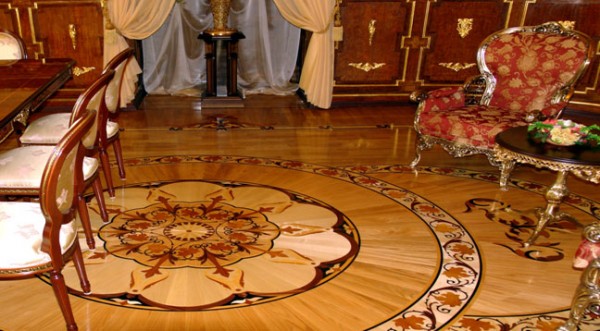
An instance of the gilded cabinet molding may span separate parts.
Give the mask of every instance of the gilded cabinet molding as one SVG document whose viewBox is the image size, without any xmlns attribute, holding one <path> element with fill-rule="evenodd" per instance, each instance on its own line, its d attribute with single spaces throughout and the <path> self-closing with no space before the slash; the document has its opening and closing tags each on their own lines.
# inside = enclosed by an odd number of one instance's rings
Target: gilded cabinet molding
<svg viewBox="0 0 600 331">
<path fill-rule="evenodd" d="M 456 28 L 461 38 L 464 38 L 469 35 L 469 34 L 473 27 L 473 18 L 458 18 L 457 21 L 457 26 Z"/>
</svg>

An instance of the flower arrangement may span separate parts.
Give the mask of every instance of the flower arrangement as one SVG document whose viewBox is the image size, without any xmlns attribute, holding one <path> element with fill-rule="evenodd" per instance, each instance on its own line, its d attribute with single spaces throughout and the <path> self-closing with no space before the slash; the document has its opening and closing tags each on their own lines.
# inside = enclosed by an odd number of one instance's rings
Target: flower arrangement
<svg viewBox="0 0 600 331">
<path fill-rule="evenodd" d="M 562 120 L 552 119 L 540 122 L 536 122 L 529 125 L 528 130 L 530 137 L 534 140 L 543 143 L 548 143 L 561 146 L 567 146 L 578 145 L 595 147 L 600 145 L 600 126 L 596 125 L 585 126 L 574 122 L 570 120 Z"/>
</svg>

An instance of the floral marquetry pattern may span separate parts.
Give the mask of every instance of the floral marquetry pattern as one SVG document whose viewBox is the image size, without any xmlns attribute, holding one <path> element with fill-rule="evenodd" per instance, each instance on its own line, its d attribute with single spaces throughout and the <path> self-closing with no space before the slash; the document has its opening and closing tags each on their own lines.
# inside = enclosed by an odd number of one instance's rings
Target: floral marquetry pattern
<svg viewBox="0 0 600 331">
<path fill-rule="evenodd" d="M 165 199 L 164 203 L 154 204 L 139 210 L 135 210 L 116 216 L 111 225 L 102 229 L 100 233 L 107 249 L 117 256 L 134 260 L 139 263 L 150 266 L 156 265 L 155 260 L 160 259 L 165 262 L 160 266 L 164 268 L 197 267 L 213 268 L 234 263 L 242 259 L 264 254 L 273 244 L 273 240 L 279 236 L 279 228 L 270 222 L 260 210 L 256 211 L 239 208 L 222 203 L 221 197 L 205 202 L 179 202 L 171 206 Z M 126 251 L 122 250 L 124 246 L 132 249 Z"/>
<path fill-rule="evenodd" d="M 94 252 L 88 256 L 88 261 L 103 260 L 122 265 L 122 270 L 131 270 L 131 274 L 118 276 L 110 289 L 95 288 L 94 296 L 106 298 L 121 305 L 150 309 L 172 309 L 201 310 L 228 307 L 282 298 L 298 292 L 310 289 L 335 277 L 349 265 L 358 252 L 358 234 L 352 223 L 337 210 L 312 198 L 296 193 L 254 184 L 192 181 L 127 188 L 129 194 L 140 197 L 139 201 L 131 201 L 114 216 L 111 222 L 99 229 L 99 237 L 103 240 L 106 253 Z M 192 288 L 212 295 L 201 295 L 190 290 L 171 302 L 162 298 L 182 279 L 194 279 Z M 278 271 L 265 274 L 262 270 Z"/>
</svg>

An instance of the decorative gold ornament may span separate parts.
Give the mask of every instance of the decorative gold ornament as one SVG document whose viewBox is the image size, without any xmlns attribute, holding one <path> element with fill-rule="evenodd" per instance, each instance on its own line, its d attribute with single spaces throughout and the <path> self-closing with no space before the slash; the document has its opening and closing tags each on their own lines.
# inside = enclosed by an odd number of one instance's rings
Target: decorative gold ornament
<svg viewBox="0 0 600 331">
<path fill-rule="evenodd" d="M 72 47 L 75 51 L 77 48 L 77 29 L 75 24 L 69 24 L 68 27 L 69 35 L 72 43 Z"/>
<path fill-rule="evenodd" d="M 576 21 L 558 21 L 558 23 L 562 25 L 565 29 L 572 30 L 576 29 L 575 28 Z"/>
<path fill-rule="evenodd" d="M 369 34 L 369 46 L 372 46 L 373 39 L 376 31 L 376 27 L 375 25 L 377 21 L 375 19 L 371 19 L 373 20 L 370 20 L 368 28 Z"/>
<path fill-rule="evenodd" d="M 383 63 L 373 63 L 375 64 L 367 63 L 349 63 L 348 65 L 355 68 L 362 70 L 366 72 L 370 72 L 371 70 L 375 70 L 380 68 L 387 64 Z"/>
<path fill-rule="evenodd" d="M 455 63 L 451 62 L 449 63 L 439 63 L 439 65 L 445 68 L 452 70 L 456 72 L 470 68 L 477 65 L 475 64 L 477 63 Z"/>
<path fill-rule="evenodd" d="M 473 25 L 473 18 L 458 18 L 457 23 L 457 30 L 461 38 L 465 38 L 469 34 L 472 29 Z"/>
<path fill-rule="evenodd" d="M 83 75 L 92 71 L 96 69 L 95 67 L 74 67 L 73 70 L 73 75 L 78 76 L 76 77 Z"/>
<path fill-rule="evenodd" d="M 230 10 L 231 0 L 211 0 L 210 3 L 211 10 L 213 17 L 213 29 L 206 31 L 212 35 L 219 35 L 221 36 L 226 35 L 230 35 L 236 32 L 236 30 L 228 27 L 227 24 Z"/>
</svg>

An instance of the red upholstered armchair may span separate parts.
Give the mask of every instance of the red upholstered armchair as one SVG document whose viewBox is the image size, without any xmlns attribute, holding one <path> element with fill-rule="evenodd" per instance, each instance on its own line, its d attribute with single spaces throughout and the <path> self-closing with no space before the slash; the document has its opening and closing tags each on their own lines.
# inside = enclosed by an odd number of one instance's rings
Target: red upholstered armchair
<svg viewBox="0 0 600 331">
<path fill-rule="evenodd" d="M 427 92 L 413 92 L 411 99 L 419 102 L 414 121 L 414 127 L 417 133 L 416 155 L 410 166 L 415 167 L 420 159 L 422 150 L 429 149 L 435 144 L 440 144 L 447 152 L 456 157 L 485 154 L 492 165 L 499 166 L 494 157 L 493 149 L 495 135 L 511 127 L 526 125 L 530 122 L 547 118 L 558 118 L 573 94 L 574 86 L 587 67 L 593 54 L 591 39 L 586 35 L 577 31 L 567 29 L 555 21 L 536 26 L 517 27 L 501 30 L 491 35 L 482 42 L 477 53 L 477 63 L 481 74 L 467 80 L 463 86 L 444 88 Z"/>
</svg>

